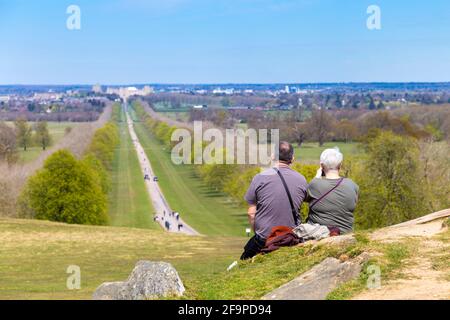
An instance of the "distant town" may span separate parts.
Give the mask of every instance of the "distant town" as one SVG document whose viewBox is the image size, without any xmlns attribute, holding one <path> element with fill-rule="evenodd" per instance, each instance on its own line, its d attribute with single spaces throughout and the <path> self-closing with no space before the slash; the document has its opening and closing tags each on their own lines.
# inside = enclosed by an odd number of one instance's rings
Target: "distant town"
<svg viewBox="0 0 450 320">
<path fill-rule="evenodd" d="M 90 121 L 98 116 L 107 102 L 137 97 L 145 98 L 158 111 L 186 111 L 190 109 L 223 108 L 231 110 L 240 110 L 245 109 L 286 111 L 300 108 L 307 109 L 389 109 L 407 105 L 416 105 L 445 104 L 450 103 L 450 83 L 346 83 L 324 84 L 224 84 L 216 85 L 212 84 L 196 85 L 182 84 L 178 85 L 160 84 L 116 86 L 94 85 L 0 85 L 0 119 L 6 120 L 15 118 L 18 113 L 24 114 L 30 119 L 44 115 L 49 120 Z M 83 116 L 76 115 L 77 112 L 82 112 Z"/>
</svg>

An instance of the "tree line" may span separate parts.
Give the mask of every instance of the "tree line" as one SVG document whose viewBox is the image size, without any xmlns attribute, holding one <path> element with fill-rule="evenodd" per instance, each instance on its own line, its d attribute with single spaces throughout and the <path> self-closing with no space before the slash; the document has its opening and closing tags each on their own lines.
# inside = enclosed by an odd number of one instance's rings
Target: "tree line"
<svg viewBox="0 0 450 320">
<path fill-rule="evenodd" d="M 120 116 L 120 106 L 116 104 L 113 108 L 112 120 L 96 131 L 90 144 L 82 159 L 77 159 L 69 150 L 63 149 L 54 153 L 45 161 L 44 166 L 29 178 L 19 198 L 19 216 L 25 218 L 31 218 L 76 224 L 104 225 L 108 223 L 108 197 L 111 187 L 111 172 L 114 153 L 119 141 L 119 130 L 116 123 Z"/>
<path fill-rule="evenodd" d="M 11 164 L 17 160 L 17 149 L 21 148 L 25 151 L 32 146 L 38 146 L 45 150 L 52 144 L 52 138 L 49 131 L 47 121 L 41 121 L 31 124 L 24 118 L 20 118 L 14 122 L 14 127 L 12 127 L 3 122 L 0 122 L 0 160 L 6 161 Z"/>
<path fill-rule="evenodd" d="M 281 139 L 296 143 L 300 146 L 305 142 L 318 142 L 320 147 L 326 142 L 358 142 L 372 130 L 380 129 L 393 132 L 400 135 L 412 136 L 418 139 L 431 139 L 435 141 L 450 140 L 450 108 L 446 106 L 427 107 L 423 106 L 390 111 L 384 110 L 371 112 L 350 110 L 331 111 L 324 108 L 309 110 L 302 108 L 288 112 L 266 112 L 259 110 L 228 110 L 224 109 L 190 110 L 190 121 L 208 121 L 221 128 L 232 128 L 239 124 L 245 124 L 248 128 L 261 129 L 279 129 Z"/>
</svg>

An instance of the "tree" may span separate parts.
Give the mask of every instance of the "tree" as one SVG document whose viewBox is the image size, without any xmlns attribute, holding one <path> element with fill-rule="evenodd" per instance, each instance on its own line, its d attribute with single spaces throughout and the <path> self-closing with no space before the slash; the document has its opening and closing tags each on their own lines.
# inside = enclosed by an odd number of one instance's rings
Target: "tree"
<svg viewBox="0 0 450 320">
<path fill-rule="evenodd" d="M 231 106 L 231 102 L 229 98 L 228 97 L 224 97 L 221 101 L 221 105 L 224 107 L 229 107 Z"/>
<path fill-rule="evenodd" d="M 327 137 L 330 133 L 333 127 L 334 123 L 334 119 L 323 109 L 313 111 L 312 116 L 308 122 L 309 129 L 313 134 L 314 138 L 319 142 L 319 146 L 323 146 L 325 141 Z"/>
<path fill-rule="evenodd" d="M 47 122 L 45 121 L 39 121 L 36 126 L 35 132 L 36 130 L 35 138 L 36 142 L 41 146 L 44 151 L 47 147 L 50 146 L 52 140 L 48 129 Z"/>
<path fill-rule="evenodd" d="M 377 108 L 378 110 L 385 109 L 385 107 L 384 103 L 380 100 L 377 106 Z"/>
<path fill-rule="evenodd" d="M 419 217 L 427 212 L 427 205 L 423 198 L 423 188 L 420 164 L 418 143 L 414 138 L 396 135 L 391 132 L 381 132 L 367 142 L 366 147 L 367 154 L 363 160 L 353 163 L 350 172 L 351 177 L 355 179 L 360 187 L 360 197 L 355 214 L 357 226 L 363 228 L 375 228 L 394 224 Z"/>
<path fill-rule="evenodd" d="M 105 225 L 108 220 L 107 213 L 107 197 L 102 191 L 101 183 L 98 178 L 93 169 L 85 163 L 76 159 L 68 150 L 60 150 L 51 155 L 46 161 L 43 168 L 29 179 L 20 198 L 20 216 L 31 217 L 38 219 L 77 224 Z"/>
<path fill-rule="evenodd" d="M 347 143 L 351 142 L 358 137 L 359 133 L 357 127 L 350 121 L 346 119 L 344 119 L 337 123 L 335 131 L 335 137 L 337 140 L 341 140 Z"/>
<path fill-rule="evenodd" d="M 299 148 L 308 137 L 308 134 L 309 130 L 308 126 L 304 123 L 295 122 L 289 127 L 291 132 L 291 137 L 297 144 Z"/>
<path fill-rule="evenodd" d="M 373 98 L 371 97 L 370 96 L 370 100 L 369 107 L 368 105 L 369 110 L 374 110 L 376 109 L 376 105 Z"/>
<path fill-rule="evenodd" d="M 18 145 L 24 149 L 24 151 L 26 151 L 28 146 L 31 144 L 32 138 L 32 129 L 31 127 L 26 120 L 22 118 L 15 121 L 15 125 L 17 133 L 17 139 Z"/>
<path fill-rule="evenodd" d="M 236 170 L 232 177 L 229 178 L 224 186 L 224 192 L 226 193 L 239 204 L 244 205 L 247 203 L 244 199 L 244 196 L 252 180 L 256 174 L 260 173 L 260 168 L 251 166 L 241 170 Z"/>
<path fill-rule="evenodd" d="M 0 125 L 0 161 L 6 161 L 10 163 L 14 162 L 17 158 L 16 145 L 16 137 L 14 129 L 5 124 L 6 123 L 1 122 Z"/>
</svg>

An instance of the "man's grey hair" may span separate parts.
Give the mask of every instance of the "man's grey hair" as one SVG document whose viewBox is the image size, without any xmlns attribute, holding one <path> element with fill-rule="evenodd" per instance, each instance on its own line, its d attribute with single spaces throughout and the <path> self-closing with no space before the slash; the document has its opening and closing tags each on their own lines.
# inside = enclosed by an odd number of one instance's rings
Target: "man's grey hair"
<svg viewBox="0 0 450 320">
<path fill-rule="evenodd" d="M 327 149 L 323 151 L 320 157 L 320 164 L 324 166 L 325 169 L 330 170 L 335 170 L 339 169 L 341 164 L 343 160 L 343 155 L 340 151 L 338 147 L 336 147 L 331 149 Z"/>
</svg>

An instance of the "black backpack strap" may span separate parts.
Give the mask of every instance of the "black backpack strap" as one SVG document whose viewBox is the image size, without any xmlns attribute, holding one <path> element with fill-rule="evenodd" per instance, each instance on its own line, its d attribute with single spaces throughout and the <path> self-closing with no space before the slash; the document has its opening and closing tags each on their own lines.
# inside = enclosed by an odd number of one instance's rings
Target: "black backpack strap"
<svg viewBox="0 0 450 320">
<path fill-rule="evenodd" d="M 282 182 L 288 197 L 291 208 L 292 214 L 294 219 L 295 225 L 298 225 L 299 223 L 299 216 L 297 210 L 295 209 L 291 194 L 289 190 L 286 182 L 283 176 L 278 168 L 274 168 L 275 172 L 276 171 Z"/>
</svg>

